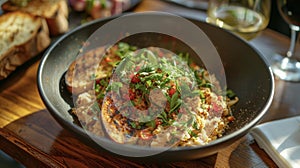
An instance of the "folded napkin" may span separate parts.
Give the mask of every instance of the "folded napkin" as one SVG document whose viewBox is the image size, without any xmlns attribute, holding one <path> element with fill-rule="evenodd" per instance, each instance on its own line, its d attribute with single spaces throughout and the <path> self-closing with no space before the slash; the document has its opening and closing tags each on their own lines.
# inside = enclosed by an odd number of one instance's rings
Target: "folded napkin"
<svg viewBox="0 0 300 168">
<path fill-rule="evenodd" d="M 285 119 L 277 120 L 261 124 L 253 128 L 250 132 L 260 147 L 266 151 L 266 152 L 280 168 L 285 168 L 289 167 L 294 168 L 300 168 L 300 116 L 296 116 L 298 117 L 293 117 Z"/>
</svg>

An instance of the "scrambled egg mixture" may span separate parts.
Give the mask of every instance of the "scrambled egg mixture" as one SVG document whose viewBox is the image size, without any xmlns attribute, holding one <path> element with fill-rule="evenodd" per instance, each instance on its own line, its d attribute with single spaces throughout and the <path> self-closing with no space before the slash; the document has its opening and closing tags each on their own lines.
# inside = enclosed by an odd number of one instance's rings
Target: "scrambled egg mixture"
<svg viewBox="0 0 300 168">
<path fill-rule="evenodd" d="M 106 50 L 102 47 L 96 49 L 84 54 L 71 64 L 65 76 L 67 88 L 75 95 L 75 106 L 72 111 L 79 121 L 80 125 L 90 132 L 98 136 L 106 136 L 118 143 L 135 144 L 153 147 L 174 146 L 183 146 L 204 145 L 222 136 L 229 123 L 235 121 L 231 113 L 230 107 L 238 101 L 237 96 L 230 90 L 223 91 L 215 77 L 211 75 L 203 68 L 194 63 L 189 57 L 189 55 L 184 53 L 176 54 L 164 49 L 153 47 L 139 49 L 126 43 L 121 42 Z"/>
</svg>

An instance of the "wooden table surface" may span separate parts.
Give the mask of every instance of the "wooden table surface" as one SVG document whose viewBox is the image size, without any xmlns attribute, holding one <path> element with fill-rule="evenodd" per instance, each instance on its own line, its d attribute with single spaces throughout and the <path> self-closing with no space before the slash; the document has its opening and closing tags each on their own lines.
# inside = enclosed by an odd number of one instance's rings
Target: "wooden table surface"
<svg viewBox="0 0 300 168">
<path fill-rule="evenodd" d="M 156 163 L 146 164 L 134 162 L 119 158 L 113 157 L 91 148 L 82 143 L 73 133 L 61 127 L 46 109 L 39 95 L 37 87 L 37 69 L 40 57 L 37 57 L 24 65 L 6 80 L 0 82 L 0 145 L 2 150 L 26 166 L 31 167 L 137 167 L 241 167 L 277 167 L 264 151 L 260 149 L 253 139 L 249 134 L 234 143 L 216 154 L 208 157 L 190 161 L 167 163 Z M 262 122 L 300 115 L 300 105 L 298 97 L 300 93 L 300 83 L 291 83 L 282 81 L 276 79 L 276 88 L 273 102 Z M 283 53 L 287 50 L 289 43 L 289 39 L 285 36 L 268 29 L 255 39 L 248 43 L 256 48 L 268 59 L 276 52 Z M 163 1 L 155 0 L 144 0 L 133 10 L 139 12 L 149 10 L 165 11 L 195 18 L 200 20 L 204 20 L 206 15 L 204 11 L 190 9 Z"/>
</svg>

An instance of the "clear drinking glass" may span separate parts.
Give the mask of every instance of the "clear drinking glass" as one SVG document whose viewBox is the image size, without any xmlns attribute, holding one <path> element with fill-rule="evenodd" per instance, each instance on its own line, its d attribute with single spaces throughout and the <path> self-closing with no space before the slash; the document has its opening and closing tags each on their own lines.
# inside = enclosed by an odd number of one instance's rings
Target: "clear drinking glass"
<svg viewBox="0 0 300 168">
<path fill-rule="evenodd" d="M 242 37 L 247 40 L 251 40 L 257 36 L 259 32 L 266 28 L 269 22 L 270 16 L 271 4 L 271 0 L 210 0 L 208 6 L 207 14 L 208 16 L 206 19 L 207 22 L 228 30 Z"/>
<path fill-rule="evenodd" d="M 291 40 L 289 49 L 285 55 L 281 55 L 277 54 L 273 58 L 272 68 L 275 75 L 284 80 L 289 81 L 299 82 L 300 80 L 300 63 L 295 57 L 295 50 L 297 42 L 298 36 L 300 29 L 300 0 L 277 0 L 278 9 L 281 15 L 284 19 L 289 25 L 291 30 Z"/>
</svg>

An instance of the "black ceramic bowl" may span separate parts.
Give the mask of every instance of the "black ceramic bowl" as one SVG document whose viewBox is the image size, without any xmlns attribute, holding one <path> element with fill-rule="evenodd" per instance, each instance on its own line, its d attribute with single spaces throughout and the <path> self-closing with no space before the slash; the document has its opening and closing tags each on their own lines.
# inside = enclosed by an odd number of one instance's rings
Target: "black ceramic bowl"
<svg viewBox="0 0 300 168">
<path fill-rule="evenodd" d="M 236 119 L 230 126 L 224 136 L 204 146 L 185 148 L 173 148 L 159 154 L 135 159 L 151 161 L 152 160 L 165 160 L 163 161 L 194 159 L 211 155 L 230 144 L 247 133 L 251 128 L 259 122 L 267 111 L 271 103 L 274 92 L 274 81 L 271 70 L 266 64 L 260 53 L 255 50 L 244 41 L 228 32 L 218 28 L 199 21 L 190 20 L 195 24 L 201 28 L 205 32 L 217 49 L 224 65 L 228 87 L 235 91 L 240 100 L 233 108 L 233 114 Z M 63 90 L 61 80 L 70 63 L 76 58 L 78 51 L 82 46 L 82 43 L 96 30 L 101 26 L 113 18 L 95 21 L 82 26 L 66 34 L 52 45 L 46 52 L 41 61 L 38 72 L 38 88 L 41 96 L 47 108 L 54 117 L 62 126 L 75 132 L 81 140 L 87 144 L 100 150 L 107 151 L 99 145 L 93 142 L 83 129 L 74 123 L 73 119 L 69 112 L 72 104 Z M 111 142 L 106 139 L 100 139 L 101 142 L 116 148 L 118 148 L 124 152 L 135 150 L 145 150 L 142 148 L 110 144 Z M 127 39 L 128 42 L 134 42 L 138 45 L 139 40 L 146 39 L 141 36 L 133 39 Z M 149 43 L 151 43 L 151 38 L 147 37 Z M 185 48 L 180 45 L 179 48 Z"/>
</svg>

